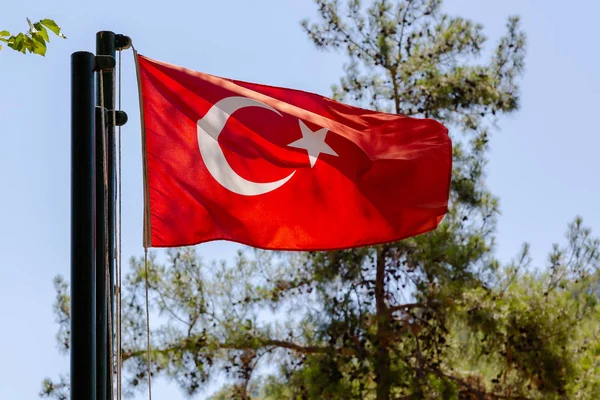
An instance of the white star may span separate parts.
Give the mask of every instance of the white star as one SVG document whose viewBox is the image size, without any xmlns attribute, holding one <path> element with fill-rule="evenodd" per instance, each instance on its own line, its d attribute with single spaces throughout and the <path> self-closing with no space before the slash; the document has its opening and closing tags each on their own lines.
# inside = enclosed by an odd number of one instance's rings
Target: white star
<svg viewBox="0 0 600 400">
<path fill-rule="evenodd" d="M 301 149 L 304 149 L 308 152 L 311 168 L 314 167 L 319 155 L 322 153 L 337 156 L 339 155 L 325 142 L 325 137 L 328 131 L 325 127 L 314 132 L 304 124 L 302 120 L 299 120 L 299 122 L 302 134 L 302 138 L 289 144 L 288 146 Z"/>
</svg>

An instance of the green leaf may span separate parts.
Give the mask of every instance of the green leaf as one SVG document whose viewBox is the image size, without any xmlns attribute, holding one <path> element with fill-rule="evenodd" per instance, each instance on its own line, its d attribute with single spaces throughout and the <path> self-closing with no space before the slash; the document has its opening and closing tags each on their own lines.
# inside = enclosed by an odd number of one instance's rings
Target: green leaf
<svg viewBox="0 0 600 400">
<path fill-rule="evenodd" d="M 0 37 L 10 36 L 10 33 L 8 31 L 4 30 L 2 31 L 0 31 Z"/>
<path fill-rule="evenodd" d="M 35 43 L 33 39 L 28 36 L 25 35 L 24 40 L 24 48 L 30 52 L 34 52 L 35 47 Z"/>
<path fill-rule="evenodd" d="M 38 33 L 32 35 L 33 43 L 33 53 L 45 56 L 46 51 L 47 49 L 46 42 L 42 36 Z"/>
<path fill-rule="evenodd" d="M 47 48 L 45 42 L 33 41 L 33 47 L 30 51 L 32 50 L 33 53 L 36 54 L 43 56 L 45 56 Z"/>
<path fill-rule="evenodd" d="M 35 42 L 41 42 L 39 43 L 45 44 L 46 42 L 43 36 L 38 33 L 34 33 L 36 34 L 32 34 L 31 37 Z"/>
<path fill-rule="evenodd" d="M 21 52 L 25 54 L 26 53 L 25 40 L 26 36 L 22 33 L 21 33 L 16 36 L 11 37 L 8 42 L 9 47 L 10 47 L 17 51 Z"/>
<path fill-rule="evenodd" d="M 46 42 L 49 42 L 50 41 L 48 33 L 46 29 L 41 23 L 38 22 L 34 24 L 34 26 L 38 32 L 36 33 L 42 36 Z"/>
<path fill-rule="evenodd" d="M 61 33 L 61 29 L 60 28 L 53 20 L 49 19 L 44 19 L 39 22 L 46 27 L 51 31 L 58 36 L 62 38 L 66 38 L 66 36 Z"/>
</svg>

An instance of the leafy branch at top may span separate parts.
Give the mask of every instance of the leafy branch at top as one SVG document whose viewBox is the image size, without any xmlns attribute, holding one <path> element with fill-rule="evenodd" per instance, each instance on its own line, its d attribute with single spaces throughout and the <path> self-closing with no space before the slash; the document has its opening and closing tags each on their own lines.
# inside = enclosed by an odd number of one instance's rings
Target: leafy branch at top
<svg viewBox="0 0 600 400">
<path fill-rule="evenodd" d="M 66 36 L 61 32 L 61 28 L 57 25 L 55 21 L 50 19 L 43 19 L 38 22 L 33 23 L 27 18 L 29 29 L 27 32 L 14 35 L 5 30 L 0 31 L 0 41 L 4 42 L 11 48 L 24 54 L 28 52 L 40 55 L 45 56 L 47 49 L 47 44 L 50 40 L 49 31 L 61 38 L 66 39 Z M 2 45 L 0 45 L 0 50 L 2 49 Z"/>
</svg>

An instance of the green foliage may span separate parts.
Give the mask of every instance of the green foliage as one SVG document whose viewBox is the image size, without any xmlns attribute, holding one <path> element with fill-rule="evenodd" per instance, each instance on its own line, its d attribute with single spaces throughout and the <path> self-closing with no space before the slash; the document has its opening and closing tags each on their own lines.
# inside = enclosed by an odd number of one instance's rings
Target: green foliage
<svg viewBox="0 0 600 400">
<path fill-rule="evenodd" d="M 441 12 L 441 0 L 375 0 L 363 5 L 361 1 L 316 0 L 321 19 L 301 24 L 318 49 L 344 51 L 350 59 L 339 84 L 334 87 L 335 98 L 376 109 L 437 119 L 449 126 L 454 144 L 450 212 L 436 231 L 396 243 L 334 252 L 284 253 L 257 251 L 250 255 L 241 252 L 233 265 L 203 262 L 192 248 L 170 250 L 162 263 L 151 257 L 148 274 L 152 312 L 160 317 L 152 332 L 152 374 L 169 377 L 189 395 L 199 393 L 210 379 L 224 375 L 229 381 L 212 399 L 292 400 L 489 399 L 600 399 L 599 297 L 600 293 L 599 243 L 578 218 L 569 228 L 566 246 L 555 246 L 546 266 L 532 268 L 527 245 L 512 263 L 504 266 L 494 258 L 494 234 L 499 202 L 485 186 L 485 168 L 491 131 L 498 117 L 517 111 L 519 102 L 518 79 L 524 68 L 525 38 L 517 17 L 509 17 L 505 35 L 500 38 L 490 59 L 483 59 L 482 52 L 487 41 L 479 24 Z M 124 357 L 128 391 L 133 391 L 147 382 L 145 340 L 144 283 L 146 275 L 142 259 L 135 259 L 123 290 Z M 68 348 L 68 300 L 62 283 L 58 280 L 59 343 Z M 60 396 L 61 391 L 44 390 L 42 396 Z M 60 387 L 48 380 L 43 388 Z"/>
<path fill-rule="evenodd" d="M 38 22 L 33 23 L 27 18 L 29 29 L 28 31 L 24 33 L 12 34 L 6 30 L 0 31 L 0 41 L 4 42 L 11 48 L 24 54 L 28 52 L 40 55 L 45 56 L 47 49 L 47 44 L 50 40 L 48 30 L 60 38 L 66 39 L 65 35 L 61 33 L 61 29 L 52 19 L 43 19 Z M 3 48 L 0 44 L 0 50 Z"/>
</svg>

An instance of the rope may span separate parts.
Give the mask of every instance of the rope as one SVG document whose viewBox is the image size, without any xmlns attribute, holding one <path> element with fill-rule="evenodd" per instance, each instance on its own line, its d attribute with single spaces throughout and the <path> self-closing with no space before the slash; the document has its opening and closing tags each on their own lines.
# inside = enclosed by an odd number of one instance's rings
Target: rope
<svg viewBox="0 0 600 400">
<path fill-rule="evenodd" d="M 114 334 L 112 312 L 113 298 L 110 298 L 110 286 L 109 287 L 108 295 L 109 297 L 108 303 L 109 333 L 109 344 L 111 359 L 109 370 L 110 372 L 111 392 L 110 399 L 114 399 L 114 394 L 115 374 L 114 370 L 115 366 L 115 350 L 113 346 Z M 116 144 L 114 136 L 116 121 L 116 108 L 114 104 L 116 96 L 116 73 L 114 67 L 111 71 L 112 79 L 112 96 L 113 102 L 112 106 L 113 136 L 111 153 L 112 151 L 112 167 L 114 172 L 116 168 Z M 116 205 L 113 196 L 113 217 L 114 219 Z M 113 282 L 107 268 L 107 272 L 109 277 L 109 285 L 113 285 Z M 111 232 L 116 238 L 116 227 L 113 225 L 113 232 Z M 113 260 L 108 261 L 113 263 Z M 112 185 L 115 182 L 111 182 Z M 114 247 L 112 250 L 115 251 Z M 113 254 L 113 259 L 115 255 Z"/>
<path fill-rule="evenodd" d="M 122 271 L 122 244 L 121 235 L 122 231 L 121 226 L 122 221 L 121 217 L 122 197 L 121 193 L 122 185 L 121 180 L 122 176 L 121 171 L 121 127 L 119 124 L 118 131 L 118 140 L 117 147 L 118 149 L 116 161 L 117 165 L 117 188 L 118 198 L 117 205 L 118 209 L 116 230 L 117 236 L 116 264 L 117 292 L 116 300 L 117 322 L 116 336 L 117 346 L 116 366 L 117 370 L 117 400 L 122 400 L 122 336 L 122 326 L 121 319 L 122 313 L 121 306 Z M 121 111 L 121 50 L 118 51 L 118 107 Z"/>
<path fill-rule="evenodd" d="M 152 398 L 151 371 L 151 350 L 150 327 L 149 302 L 149 278 L 148 255 L 148 244 L 146 226 L 147 211 L 146 208 L 146 187 L 144 190 L 144 238 L 143 242 L 144 248 L 145 285 L 146 326 L 147 342 L 147 362 L 148 384 L 148 390 L 149 400 L 153 399 Z M 142 146 L 143 152 L 142 156 L 145 157 L 145 149 L 144 142 L 145 140 L 143 124 L 143 106 L 141 100 L 141 87 L 139 66 L 137 56 L 137 52 L 132 43 L 133 55 L 136 67 L 136 72 L 138 80 L 138 88 L 140 99 L 140 114 L 142 126 Z M 146 167 L 144 167 L 144 185 L 146 185 Z"/>
<path fill-rule="evenodd" d="M 108 331 L 108 346 L 110 350 L 109 374 L 110 384 L 110 399 L 114 399 L 114 376 L 113 365 L 114 361 L 113 344 L 113 339 L 112 318 L 111 303 L 110 301 L 107 303 Z M 108 269 L 106 269 L 106 298 L 110 299 L 110 285 L 111 287 L 110 273 Z"/>
<path fill-rule="evenodd" d="M 102 136 L 103 158 L 103 183 L 104 205 L 105 227 L 108 227 L 108 177 L 107 146 L 107 142 L 105 134 L 106 130 L 104 93 L 103 82 L 103 76 L 104 70 L 99 70 L 100 90 L 100 99 Z M 113 399 L 113 379 L 112 332 L 110 288 L 109 256 L 111 251 L 106 245 L 104 257 L 105 262 L 104 266 L 106 273 L 105 297 L 107 301 L 108 327 L 107 337 L 111 355 L 109 365 L 110 393 Z M 109 244 L 109 234 L 108 229 L 104 229 L 104 234 L 105 244 Z M 114 93 L 114 83 L 113 85 L 113 95 Z"/>
<path fill-rule="evenodd" d="M 147 246 L 144 246 L 144 256 L 146 292 L 146 313 L 147 347 L 147 358 L 148 376 L 148 380 L 149 400 L 153 399 L 152 398 L 151 391 L 151 353 L 150 330 L 149 307 L 149 281 L 148 254 L 148 250 Z"/>
</svg>

